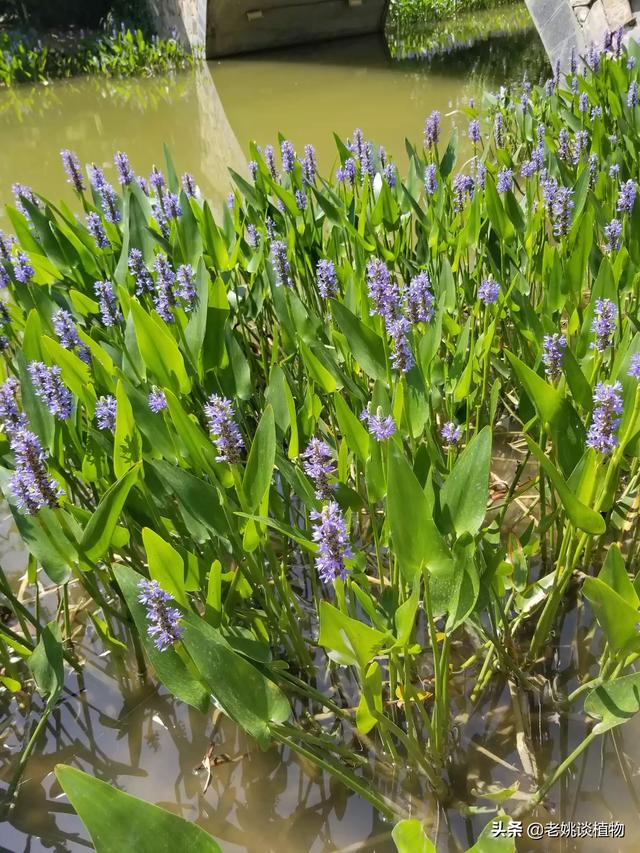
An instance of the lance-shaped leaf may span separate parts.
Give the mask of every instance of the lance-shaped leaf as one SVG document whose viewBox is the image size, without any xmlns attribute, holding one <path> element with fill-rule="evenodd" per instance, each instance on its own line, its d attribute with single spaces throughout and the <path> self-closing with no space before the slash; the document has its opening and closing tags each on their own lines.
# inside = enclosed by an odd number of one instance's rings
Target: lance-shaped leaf
<svg viewBox="0 0 640 853">
<path fill-rule="evenodd" d="M 433 520 L 428 500 L 401 448 L 394 441 L 389 449 L 387 513 L 394 551 L 404 578 L 408 582 L 413 582 L 424 565 L 432 572 L 440 573 L 449 571 L 453 566 L 450 552 Z"/>
<path fill-rule="evenodd" d="M 147 313 L 135 299 L 131 301 L 131 309 L 138 345 L 142 358 L 149 370 L 153 372 L 161 385 L 171 388 L 176 394 L 189 392 L 191 388 L 191 382 L 186 372 L 182 355 L 175 341 L 164 324 Z"/>
<path fill-rule="evenodd" d="M 173 853 L 177 850 L 187 850 L 191 853 L 222 853 L 219 845 L 200 827 L 171 812 L 121 791 L 75 768 L 63 765 L 56 765 L 55 774 L 67 797 L 89 831 L 96 853 L 111 853 L 115 851 L 134 850 L 138 853 Z"/>
<path fill-rule="evenodd" d="M 584 708 L 587 714 L 601 721 L 592 729 L 594 733 L 601 734 L 627 722 L 640 711 L 640 673 L 632 673 L 599 686 L 586 697 Z"/>
<path fill-rule="evenodd" d="M 141 462 L 132 468 L 105 492 L 85 529 L 80 545 L 80 549 L 89 559 L 98 560 L 105 554 L 111 542 L 114 531 L 128 495 L 138 478 L 141 470 Z"/>
<path fill-rule="evenodd" d="M 604 519 L 599 513 L 584 504 L 575 496 L 566 483 L 562 475 L 556 468 L 544 452 L 528 435 L 526 439 L 530 450 L 538 460 L 544 472 L 550 479 L 560 498 L 562 504 L 571 522 L 581 530 L 594 535 L 599 535 L 605 532 L 606 526 Z"/>
<path fill-rule="evenodd" d="M 331 300 L 331 305 L 333 316 L 347 339 L 348 344 L 356 360 L 364 370 L 371 378 L 385 380 L 386 376 L 386 364 L 383 341 L 375 331 L 364 323 L 341 303 L 336 300 Z"/>
<path fill-rule="evenodd" d="M 440 493 L 443 517 L 454 529 L 458 537 L 465 533 L 475 535 L 479 530 L 485 517 L 489 493 L 489 480 L 491 461 L 492 435 L 491 427 L 487 426 L 477 434 L 459 456 Z"/>
<path fill-rule="evenodd" d="M 243 491 L 246 497 L 249 511 L 254 511 L 260 504 L 270 486 L 272 478 L 276 446 L 274 408 L 269 404 L 265 408 L 254 436 L 248 456 L 243 478 Z"/>
</svg>

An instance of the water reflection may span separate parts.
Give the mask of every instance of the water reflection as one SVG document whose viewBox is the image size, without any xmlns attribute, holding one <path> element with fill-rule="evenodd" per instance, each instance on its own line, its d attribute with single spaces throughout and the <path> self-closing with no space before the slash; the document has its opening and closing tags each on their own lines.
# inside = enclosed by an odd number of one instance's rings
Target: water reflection
<svg viewBox="0 0 640 853">
<path fill-rule="evenodd" d="M 278 131 L 290 137 L 300 151 L 305 143 L 314 141 L 323 170 L 334 165 L 335 153 L 332 130 L 346 138 L 359 125 L 367 136 L 384 146 L 405 166 L 405 137 L 420 140 L 425 117 L 435 108 L 446 114 L 489 88 L 494 88 L 531 66 L 534 56 L 544 63 L 544 55 L 536 34 L 523 36 L 486 38 L 479 47 L 430 63 L 396 62 L 382 35 L 301 47 L 209 63 L 198 71 L 172 77 L 116 81 L 91 78 L 60 81 L 49 85 L 23 85 L 0 92 L 0 202 L 11 201 L 11 185 L 18 180 L 51 199 L 73 201 L 72 191 L 65 183 L 58 152 L 66 146 L 77 151 L 82 161 L 104 165 L 111 180 L 116 180 L 112 159 L 115 150 L 127 150 L 135 169 L 144 175 L 163 160 L 162 145 L 167 142 L 179 170 L 192 170 L 206 197 L 219 203 L 229 191 L 228 167 L 244 170 L 248 142 L 253 139 L 262 144 L 277 142 Z M 445 119 L 445 133 L 453 119 Z"/>
</svg>

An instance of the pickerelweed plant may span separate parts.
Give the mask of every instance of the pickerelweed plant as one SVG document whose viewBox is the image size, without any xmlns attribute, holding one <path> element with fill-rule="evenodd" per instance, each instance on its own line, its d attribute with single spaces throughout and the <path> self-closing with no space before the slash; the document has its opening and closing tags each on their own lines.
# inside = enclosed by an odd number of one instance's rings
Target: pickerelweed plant
<svg viewBox="0 0 640 853">
<path fill-rule="evenodd" d="M 456 166 L 456 132 L 444 147 L 439 114 L 428 116 L 421 145 L 407 144 L 408 174 L 357 130 L 347 142 L 336 139 L 339 164 L 332 178 L 321 177 L 312 146 L 251 147 L 250 180 L 233 173 L 235 188 L 217 221 L 189 174 L 179 178 L 170 159 L 147 179 L 135 174 L 124 153 L 115 154 L 115 180 L 94 164 L 84 171 L 71 151 L 61 154 L 81 215 L 16 184 L 16 204 L 6 209 L 16 237 L 2 236 L 2 487 L 32 558 L 61 589 L 80 583 L 93 601 L 101 636 L 110 647 L 122 621 L 129 625 L 141 668 L 146 657 L 168 690 L 203 712 L 214 703 L 261 743 L 281 741 L 340 778 L 388 814 L 401 807 L 366 779 L 365 743 L 397 777 L 424 780 L 443 802 L 450 798 L 448 765 L 453 744 L 450 693 L 459 676 L 472 674 L 476 698 L 498 673 L 525 694 L 551 682 L 559 625 L 576 593 L 592 607 L 605 641 L 599 669 L 570 693 L 546 690 L 560 707 L 575 704 L 601 720 L 591 738 L 637 711 L 640 602 L 637 589 L 640 404 L 640 203 L 636 202 L 640 109 L 632 96 L 639 47 L 623 49 L 617 33 L 578 70 L 486 97 L 486 111 L 471 104 L 458 115 L 470 159 Z M 28 657 L 40 631 L 17 609 L 24 636 L 0 626 L 6 655 Z M 530 779 L 538 801 L 584 747 L 583 743 L 550 777 Z M 66 655 L 72 656 L 66 594 L 60 608 Z"/>
</svg>

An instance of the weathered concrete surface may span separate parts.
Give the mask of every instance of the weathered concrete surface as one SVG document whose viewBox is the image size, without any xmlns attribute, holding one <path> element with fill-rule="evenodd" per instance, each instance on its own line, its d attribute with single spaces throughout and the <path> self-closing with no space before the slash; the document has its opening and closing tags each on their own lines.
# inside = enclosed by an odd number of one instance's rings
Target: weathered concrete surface
<svg viewBox="0 0 640 853">
<path fill-rule="evenodd" d="M 602 46 L 606 32 L 626 29 L 625 38 L 638 38 L 637 14 L 640 9 L 640 0 L 525 0 L 553 66 L 558 60 L 564 69 L 569 64 L 572 52 L 578 57 L 584 56 L 591 44 Z"/>
<path fill-rule="evenodd" d="M 572 52 L 577 56 L 584 55 L 586 48 L 583 33 L 570 0 L 526 0 L 526 3 L 548 55 L 553 65 L 559 60 L 562 68 L 567 68 L 570 64 Z"/>
<path fill-rule="evenodd" d="M 281 46 L 293 45 L 382 31 L 386 14 L 387 0 L 209 0 L 207 19 L 206 56 L 214 57 Z"/>
<path fill-rule="evenodd" d="M 206 42 L 207 10 L 209 4 L 215 0 L 146 0 L 150 12 L 156 24 L 157 33 L 165 37 L 175 32 L 179 40 L 193 48 L 203 48 Z"/>
</svg>

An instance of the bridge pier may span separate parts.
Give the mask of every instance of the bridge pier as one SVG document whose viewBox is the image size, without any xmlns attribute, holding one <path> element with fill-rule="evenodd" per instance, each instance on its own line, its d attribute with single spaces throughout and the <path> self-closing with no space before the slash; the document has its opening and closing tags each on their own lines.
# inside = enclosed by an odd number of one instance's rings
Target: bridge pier
<svg viewBox="0 0 640 853">
<path fill-rule="evenodd" d="M 640 38 L 640 30 L 636 22 L 636 12 L 640 22 L 640 0 L 525 0 L 551 62 L 554 66 L 559 61 L 562 68 L 568 68 L 573 51 L 576 57 L 583 57 L 591 44 L 602 45 L 605 34 L 609 30 L 614 31 L 622 27 L 627 29 L 627 37 Z"/>
<path fill-rule="evenodd" d="M 147 0 L 159 32 L 165 35 L 174 30 L 180 40 L 194 47 L 204 47 L 207 58 L 333 39 L 382 31 L 385 22 L 388 0 Z"/>
</svg>

